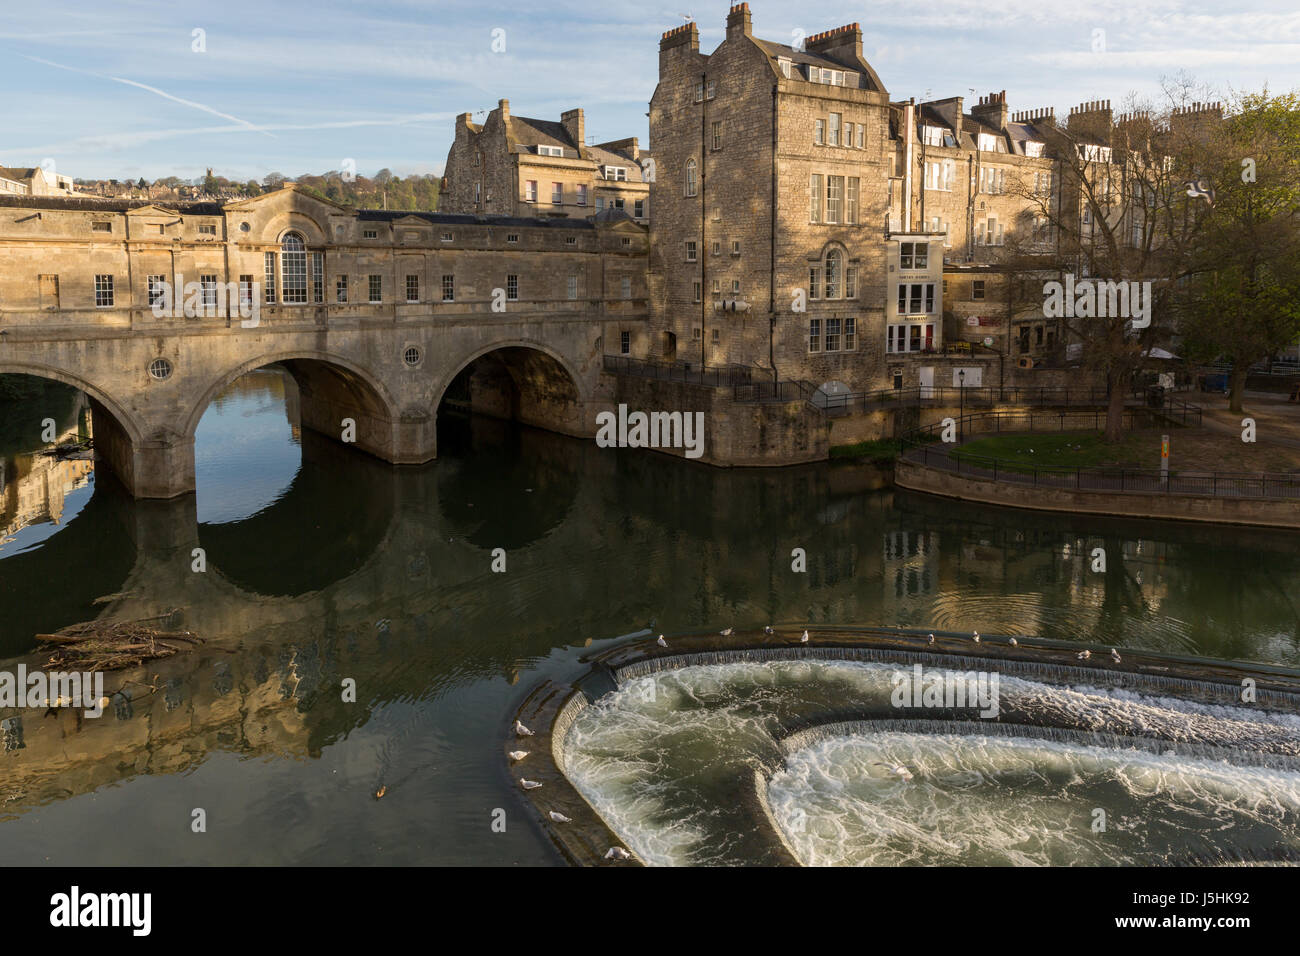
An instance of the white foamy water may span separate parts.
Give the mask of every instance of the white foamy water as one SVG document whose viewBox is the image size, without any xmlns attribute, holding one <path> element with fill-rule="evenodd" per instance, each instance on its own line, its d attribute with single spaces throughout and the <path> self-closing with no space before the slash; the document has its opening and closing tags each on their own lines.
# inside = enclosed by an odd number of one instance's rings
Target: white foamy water
<svg viewBox="0 0 1300 956">
<path fill-rule="evenodd" d="M 1055 741 L 969 734 L 919 734 L 887 731 L 832 737 L 793 753 L 769 782 L 768 798 L 774 818 L 795 855 L 806 865 L 1112 865 L 1192 862 L 1193 858 L 1300 848 L 1300 773 L 1133 750 L 1116 750 Z M 879 763 L 902 764 L 914 775 L 907 782 L 889 774 Z M 1104 818 L 1105 830 L 1093 829 Z"/>
<path fill-rule="evenodd" d="M 901 715 L 890 706 L 891 676 L 911 665 L 833 660 L 775 660 L 689 666 L 628 681 L 579 714 L 564 739 L 564 772 L 631 850 L 648 863 L 660 865 L 773 863 L 782 859 L 782 842 L 802 862 L 815 864 L 1150 863 L 1217 857 L 1263 858 L 1276 848 L 1300 853 L 1300 773 L 1232 764 L 1191 754 L 1204 742 L 1231 747 L 1237 742 L 1272 746 L 1287 754 L 1300 742 L 1300 727 L 1292 716 L 1094 687 L 1065 688 L 1021 678 L 1001 677 L 1001 701 L 1090 729 L 1169 736 L 1166 756 L 1114 744 L 1087 746 L 1088 732 L 1029 738 L 949 732 L 954 724 L 935 720 L 933 733 L 911 726 L 816 740 L 786 756 L 776 738 L 791 721 L 831 722 L 851 710 L 887 719 Z M 909 784 L 888 775 L 875 762 L 906 765 L 915 776 Z M 1107 832 L 1092 832 L 1095 807 L 1107 811 Z M 754 791 L 755 770 L 772 775 L 764 794 Z M 779 834 L 759 805 L 765 795 Z"/>
</svg>

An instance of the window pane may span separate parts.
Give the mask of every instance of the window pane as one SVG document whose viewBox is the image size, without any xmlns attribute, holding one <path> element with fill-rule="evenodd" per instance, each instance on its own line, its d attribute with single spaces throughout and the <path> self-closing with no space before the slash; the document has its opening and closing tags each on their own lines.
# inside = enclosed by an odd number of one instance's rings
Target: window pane
<svg viewBox="0 0 1300 956">
<path fill-rule="evenodd" d="M 307 302 L 307 259 L 305 244 L 300 236 L 290 233 L 282 241 L 281 263 L 282 283 L 282 301 L 286 303 L 302 304 Z"/>
</svg>

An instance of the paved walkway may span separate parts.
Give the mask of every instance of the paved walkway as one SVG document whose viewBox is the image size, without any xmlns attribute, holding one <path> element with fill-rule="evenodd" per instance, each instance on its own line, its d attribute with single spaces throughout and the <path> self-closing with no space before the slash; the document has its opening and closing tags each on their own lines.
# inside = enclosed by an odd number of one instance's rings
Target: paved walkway
<svg viewBox="0 0 1300 956">
<path fill-rule="evenodd" d="M 1285 394 L 1266 392 L 1247 391 L 1244 396 L 1243 411 L 1240 415 L 1228 411 L 1228 400 L 1226 396 L 1214 394 L 1201 394 L 1199 401 L 1202 407 L 1202 424 L 1208 431 L 1241 435 L 1243 417 L 1255 418 L 1257 442 L 1261 444 L 1273 444 L 1300 449 L 1300 403 L 1289 402 Z"/>
</svg>

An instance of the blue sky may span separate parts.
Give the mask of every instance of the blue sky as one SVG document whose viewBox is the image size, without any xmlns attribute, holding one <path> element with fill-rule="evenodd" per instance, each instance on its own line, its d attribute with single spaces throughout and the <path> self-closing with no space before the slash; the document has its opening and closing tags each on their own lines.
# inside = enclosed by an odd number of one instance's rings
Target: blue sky
<svg viewBox="0 0 1300 956">
<path fill-rule="evenodd" d="M 555 119 L 566 107 L 584 106 L 588 133 L 600 141 L 635 135 L 647 143 L 647 104 L 656 83 L 658 35 L 692 14 L 700 25 L 702 50 L 709 51 L 722 40 L 727 0 L 498 3 L 493 0 L 314 0 L 310 3 L 275 0 L 43 0 L 39 3 L 7 4 L 0 22 L 0 84 L 8 92 L 0 136 L 0 164 L 34 165 L 53 158 L 58 172 L 82 178 L 195 177 L 208 165 L 234 180 L 337 169 L 349 158 L 365 176 L 386 165 L 398 173 L 441 172 L 457 113 L 490 109 L 504 96 L 516 114 Z M 1062 113 L 1084 100 L 1109 98 L 1118 111 L 1132 95 L 1158 97 L 1162 79 L 1186 71 L 1215 91 L 1300 88 L 1300 9 L 1295 0 L 1234 0 L 1233 4 L 1163 0 L 935 0 L 923 3 L 825 1 L 813 6 L 751 0 L 756 35 L 781 42 L 857 20 L 864 28 L 864 52 L 895 99 L 967 96 L 1006 89 L 1012 110 L 1054 106 Z M 1093 52 L 1094 30 L 1105 30 L 1105 53 Z M 193 51 L 195 29 L 205 30 L 206 52 Z M 504 29 L 505 52 L 492 52 L 492 35 Z"/>
</svg>

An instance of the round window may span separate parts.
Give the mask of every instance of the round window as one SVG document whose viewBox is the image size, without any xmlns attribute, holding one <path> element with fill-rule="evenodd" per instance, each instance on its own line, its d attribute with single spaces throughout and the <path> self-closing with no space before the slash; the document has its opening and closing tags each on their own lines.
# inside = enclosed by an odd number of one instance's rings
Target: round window
<svg viewBox="0 0 1300 956">
<path fill-rule="evenodd" d="M 414 367 L 420 364 L 422 357 L 422 353 L 419 348 L 412 346 L 406 348 L 403 354 L 404 361 L 407 366 Z"/>
<path fill-rule="evenodd" d="M 250 224 L 247 222 L 241 222 L 239 227 L 240 231 L 246 233 L 250 231 Z"/>
<path fill-rule="evenodd" d="M 155 359 L 150 363 L 148 371 L 151 377 L 157 380 L 163 380 L 169 378 L 173 371 L 173 365 L 169 360 L 160 357 Z"/>
</svg>

